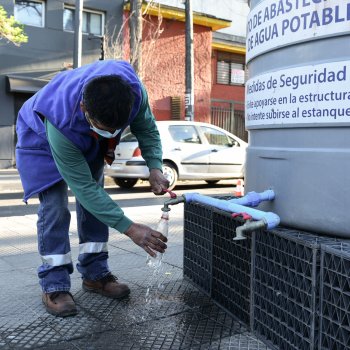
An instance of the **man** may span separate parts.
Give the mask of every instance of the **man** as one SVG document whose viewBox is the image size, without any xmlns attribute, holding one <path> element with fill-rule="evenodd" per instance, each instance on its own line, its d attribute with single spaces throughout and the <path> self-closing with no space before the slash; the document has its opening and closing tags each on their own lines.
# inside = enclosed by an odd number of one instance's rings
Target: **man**
<svg viewBox="0 0 350 350">
<path fill-rule="evenodd" d="M 74 300 L 70 292 L 70 275 L 73 271 L 69 238 L 70 213 L 68 209 L 68 185 L 76 198 L 76 207 L 79 242 L 79 254 L 77 268 L 83 279 L 82 286 L 84 290 L 101 294 L 111 298 L 123 298 L 131 292 L 127 285 L 119 282 L 109 269 L 107 245 L 109 226 L 125 234 L 152 256 L 155 256 L 155 251 L 163 253 L 166 248 L 166 237 L 144 225 L 132 222 L 103 189 L 104 180 L 103 171 L 105 159 L 110 164 L 114 158 L 114 149 L 119 142 L 122 131 L 128 126 L 138 139 L 142 154 L 150 170 L 149 180 L 153 192 L 158 195 L 163 193 L 168 186 L 168 182 L 162 173 L 162 152 L 159 134 L 148 102 L 147 93 L 132 68 L 127 62 L 110 60 L 96 62 L 58 75 L 48 84 L 25 103 L 19 112 L 17 123 L 17 135 L 16 160 L 24 191 L 24 202 L 37 193 L 40 201 L 37 225 L 39 253 L 43 262 L 38 269 L 39 280 L 43 292 L 42 299 L 47 311 L 54 315 L 63 317 L 77 314 Z"/>
</svg>

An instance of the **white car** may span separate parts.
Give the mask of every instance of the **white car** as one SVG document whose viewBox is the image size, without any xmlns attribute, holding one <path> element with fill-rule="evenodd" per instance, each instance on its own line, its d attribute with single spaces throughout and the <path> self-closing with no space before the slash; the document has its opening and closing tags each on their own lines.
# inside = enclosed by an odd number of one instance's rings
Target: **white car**
<svg viewBox="0 0 350 350">
<path fill-rule="evenodd" d="M 218 127 L 207 123 L 184 121 L 158 121 L 157 126 L 160 134 L 163 150 L 163 172 L 170 183 L 169 190 L 174 188 L 178 180 L 203 180 L 212 185 L 223 179 L 236 179 L 244 177 L 244 168 L 247 143 L 236 136 Z M 149 176 L 149 171 L 138 147 L 137 139 L 127 128 L 124 132 L 120 142 L 115 151 L 115 159 L 111 166 L 105 165 L 105 175 L 112 177 L 117 185 L 123 188 L 132 188 L 139 179 L 147 180 Z"/>
</svg>

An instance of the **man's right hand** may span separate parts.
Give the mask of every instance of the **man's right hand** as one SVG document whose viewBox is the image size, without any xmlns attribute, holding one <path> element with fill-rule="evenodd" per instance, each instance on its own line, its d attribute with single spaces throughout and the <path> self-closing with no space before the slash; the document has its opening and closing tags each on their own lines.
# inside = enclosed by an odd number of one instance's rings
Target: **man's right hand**
<svg viewBox="0 0 350 350">
<path fill-rule="evenodd" d="M 167 246 L 164 242 L 167 242 L 167 238 L 159 232 L 154 230 L 147 226 L 142 224 L 133 223 L 128 229 L 128 230 L 124 232 L 128 237 L 132 239 L 133 242 L 142 248 L 150 255 L 155 258 L 156 254 L 154 251 L 164 253 Z"/>
</svg>

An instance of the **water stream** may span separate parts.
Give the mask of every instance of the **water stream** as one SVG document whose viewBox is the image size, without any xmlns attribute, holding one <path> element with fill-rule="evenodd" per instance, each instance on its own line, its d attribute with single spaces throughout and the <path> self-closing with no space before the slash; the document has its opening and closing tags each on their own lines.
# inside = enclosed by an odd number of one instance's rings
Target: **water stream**
<svg viewBox="0 0 350 350">
<path fill-rule="evenodd" d="M 146 304 L 156 303 L 156 304 L 160 303 L 159 296 L 164 290 L 163 277 L 165 270 L 162 260 L 163 254 L 157 254 L 162 255 L 154 260 L 147 258 L 147 264 L 152 272 L 147 284 L 147 288 L 145 298 Z"/>
</svg>

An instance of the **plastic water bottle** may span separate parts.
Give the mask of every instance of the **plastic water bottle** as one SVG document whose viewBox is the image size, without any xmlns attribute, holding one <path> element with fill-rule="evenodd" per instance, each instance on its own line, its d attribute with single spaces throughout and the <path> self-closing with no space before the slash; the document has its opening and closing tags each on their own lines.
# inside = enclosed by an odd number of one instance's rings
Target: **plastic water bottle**
<svg viewBox="0 0 350 350">
<path fill-rule="evenodd" d="M 168 212 L 163 212 L 160 220 L 159 221 L 155 230 L 161 233 L 163 236 L 168 237 L 168 229 L 169 225 L 168 223 L 169 219 L 169 215 Z M 163 253 L 156 252 L 156 257 L 151 257 L 149 254 L 147 257 L 147 265 L 153 268 L 157 269 L 161 266 L 163 255 Z"/>
</svg>

